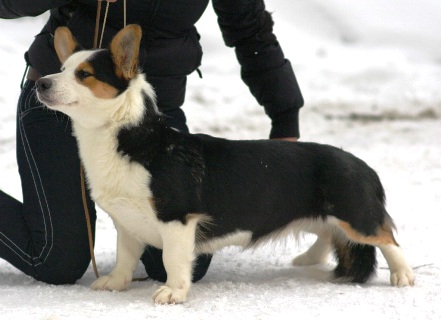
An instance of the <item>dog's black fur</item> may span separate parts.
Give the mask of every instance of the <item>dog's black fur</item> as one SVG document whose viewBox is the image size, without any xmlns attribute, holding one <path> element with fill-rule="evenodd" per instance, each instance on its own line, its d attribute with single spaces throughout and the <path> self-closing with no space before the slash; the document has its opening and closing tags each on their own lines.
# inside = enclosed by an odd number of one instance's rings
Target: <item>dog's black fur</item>
<svg viewBox="0 0 441 320">
<path fill-rule="evenodd" d="M 270 234 L 281 230 L 294 220 L 305 218 L 326 220 L 330 215 L 347 222 L 357 231 L 366 236 L 375 235 L 376 229 L 391 219 L 384 208 L 385 198 L 384 191 L 377 174 L 366 163 L 349 153 L 335 147 L 313 143 L 260 140 L 256 141 L 232 141 L 199 134 L 186 134 L 167 127 L 163 117 L 154 112 L 152 100 L 146 96 L 146 113 L 143 121 L 139 126 L 121 129 L 118 136 L 118 151 L 144 166 L 151 174 L 151 188 L 158 218 L 163 221 L 178 220 L 185 223 L 187 213 L 205 213 L 213 219 L 210 227 L 204 230 L 204 239 L 220 237 L 238 230 L 251 231 L 253 243 Z M 356 282 L 365 282 L 376 268 L 375 247 L 360 244 L 348 248 L 340 245 L 335 252 L 339 264 L 335 271 L 336 276 L 349 278 Z"/>
</svg>

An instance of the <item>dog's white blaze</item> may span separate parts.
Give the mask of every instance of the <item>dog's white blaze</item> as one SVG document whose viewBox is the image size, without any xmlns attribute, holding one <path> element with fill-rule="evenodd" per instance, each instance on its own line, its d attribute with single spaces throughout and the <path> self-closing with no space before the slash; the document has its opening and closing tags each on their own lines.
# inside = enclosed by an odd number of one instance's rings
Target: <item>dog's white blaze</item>
<svg viewBox="0 0 441 320">
<path fill-rule="evenodd" d="M 93 55 L 93 51 L 82 51 L 72 55 L 65 63 L 62 68 L 63 72 L 43 77 L 52 80 L 52 86 L 50 90 L 50 96 L 47 96 L 48 99 L 44 99 L 50 109 L 61 111 L 74 118 L 81 118 L 84 109 L 90 108 L 93 104 L 100 103 L 99 99 L 93 96 L 88 88 L 77 82 L 75 78 L 75 70 L 78 65 Z M 90 119 L 87 121 L 97 123 L 97 119 Z"/>
<path fill-rule="evenodd" d="M 144 96 L 140 93 L 144 90 L 149 97 L 155 98 L 155 94 L 153 89 L 145 79 L 143 74 L 137 74 L 135 78 L 131 79 L 129 88 L 113 99 L 104 99 L 96 97 L 89 88 L 76 81 L 75 75 L 75 71 L 78 65 L 90 58 L 97 51 L 81 51 L 74 54 L 68 58 L 63 66 L 63 72 L 44 77 L 52 80 L 51 94 L 48 103 L 49 108 L 63 112 L 72 118 L 76 124 L 86 128 L 95 128 L 105 126 L 111 126 L 116 124 L 119 128 L 129 123 L 135 126 L 144 112 Z"/>
</svg>

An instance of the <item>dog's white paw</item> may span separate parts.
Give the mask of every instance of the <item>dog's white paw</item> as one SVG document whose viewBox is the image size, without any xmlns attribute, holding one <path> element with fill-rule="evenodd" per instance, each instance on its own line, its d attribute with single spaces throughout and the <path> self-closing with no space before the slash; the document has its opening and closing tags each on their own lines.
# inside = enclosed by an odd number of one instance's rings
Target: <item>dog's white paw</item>
<svg viewBox="0 0 441 320">
<path fill-rule="evenodd" d="M 118 291 L 122 291 L 127 289 L 131 282 L 131 279 L 122 275 L 119 275 L 110 273 L 110 274 L 103 276 L 99 277 L 90 287 L 94 290 L 99 290 Z"/>
<path fill-rule="evenodd" d="M 177 288 L 173 289 L 167 286 L 161 286 L 153 295 L 153 299 L 156 305 L 157 304 L 177 304 L 185 302 L 187 298 L 188 289 L 179 289 Z"/>
<path fill-rule="evenodd" d="M 327 261 L 327 257 L 323 258 L 324 257 L 313 257 L 306 252 L 298 256 L 292 260 L 292 265 L 297 266 L 309 266 L 324 263 Z"/>
<path fill-rule="evenodd" d="M 306 253 L 303 253 L 292 260 L 292 265 L 297 266 L 308 266 L 313 265 L 318 263 L 312 260 Z"/>
<path fill-rule="evenodd" d="M 415 277 L 412 269 L 409 267 L 410 268 L 405 268 L 400 270 L 394 271 L 391 272 L 390 279 L 392 285 L 395 286 L 400 287 L 409 286 L 413 286 L 415 282 Z"/>
</svg>

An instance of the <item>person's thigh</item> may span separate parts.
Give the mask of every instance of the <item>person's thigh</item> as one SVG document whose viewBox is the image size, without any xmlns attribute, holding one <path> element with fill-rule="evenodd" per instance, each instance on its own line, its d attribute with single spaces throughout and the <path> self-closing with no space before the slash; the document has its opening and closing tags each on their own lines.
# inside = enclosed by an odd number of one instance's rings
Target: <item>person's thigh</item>
<svg viewBox="0 0 441 320">
<path fill-rule="evenodd" d="M 27 80 L 20 98 L 17 115 L 17 161 L 22 184 L 23 200 L 22 206 L 15 205 L 17 212 L 10 212 L 10 221 L 17 221 L 19 232 L 7 232 L 11 250 L 5 259 L 24 272 L 39 280 L 51 283 L 72 283 L 83 275 L 90 261 L 86 223 L 81 194 L 80 163 L 76 141 L 72 134 L 71 124 L 67 116 L 51 111 L 39 103 L 35 94 L 33 82 Z M 88 196 L 88 205 L 94 231 L 96 215 L 93 203 Z"/>
</svg>

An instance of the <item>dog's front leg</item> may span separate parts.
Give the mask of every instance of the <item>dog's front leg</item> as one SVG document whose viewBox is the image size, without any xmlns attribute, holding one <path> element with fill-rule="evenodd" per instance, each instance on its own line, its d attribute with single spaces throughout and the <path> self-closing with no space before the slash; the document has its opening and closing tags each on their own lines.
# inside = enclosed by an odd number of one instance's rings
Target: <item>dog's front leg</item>
<svg viewBox="0 0 441 320">
<path fill-rule="evenodd" d="M 105 290 L 114 291 L 112 290 L 121 291 L 127 289 L 131 282 L 132 281 L 133 273 L 143 252 L 145 245 L 131 235 L 123 228 L 119 227 L 115 224 L 117 231 L 117 251 L 116 264 L 113 270 L 107 275 L 99 277 L 91 286 L 92 290 Z"/>
<path fill-rule="evenodd" d="M 196 223 L 188 223 L 184 225 L 180 222 L 173 221 L 165 224 L 161 234 L 163 242 L 163 260 L 167 275 L 167 281 L 165 285 L 160 287 L 153 295 L 154 302 L 158 304 L 172 304 L 185 302 L 191 285 L 192 269 L 192 265 L 195 255 L 194 255 Z"/>
</svg>

